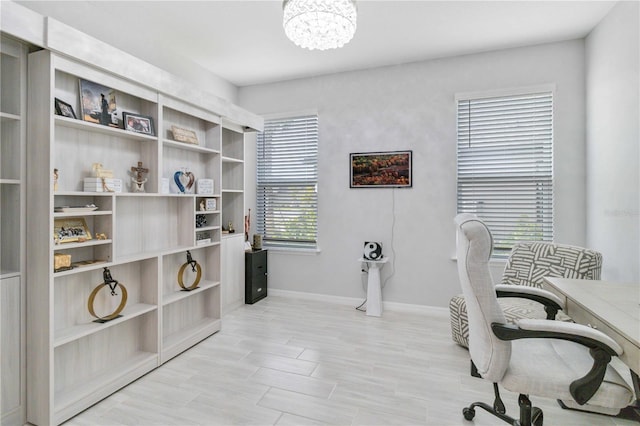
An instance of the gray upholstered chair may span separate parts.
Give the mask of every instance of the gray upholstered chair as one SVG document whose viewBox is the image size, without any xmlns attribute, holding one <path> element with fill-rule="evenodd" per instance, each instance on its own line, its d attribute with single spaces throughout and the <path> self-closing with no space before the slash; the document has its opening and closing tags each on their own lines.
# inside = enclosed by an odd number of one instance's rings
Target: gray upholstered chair
<svg viewBox="0 0 640 426">
<path fill-rule="evenodd" d="M 493 243 L 491 233 L 482 221 L 475 217 L 463 214 L 455 217 L 458 234 L 457 253 L 459 277 L 466 303 L 469 320 L 469 349 L 472 365 L 472 374 L 493 382 L 495 399 L 493 405 L 476 401 L 462 410 L 465 419 L 470 420 L 474 418 L 476 408 L 482 408 L 508 423 L 521 426 L 542 425 L 542 411 L 536 407 L 532 407 L 529 395 L 572 401 L 588 410 L 591 405 L 598 411 L 607 410 L 615 412 L 632 403 L 633 393 L 630 387 L 609 364 L 612 356 L 622 355 L 622 348 L 611 338 L 599 331 L 579 324 L 541 319 L 521 319 L 515 325 L 507 323 L 502 308 L 499 304 L 489 267 Z M 499 385 L 510 391 L 520 394 L 518 401 L 520 408 L 519 421 L 507 415 L 499 393 Z M 541 296 L 546 292 L 539 290 Z"/>
<path fill-rule="evenodd" d="M 507 321 L 513 323 L 520 319 L 527 318 L 536 319 L 553 318 L 550 313 L 550 309 L 535 300 L 535 296 L 527 294 L 528 288 L 542 288 L 544 276 L 583 279 L 600 279 L 602 264 L 602 255 L 597 251 L 575 246 L 543 242 L 525 242 L 516 244 L 513 248 L 507 261 L 498 290 L 499 302 L 504 312 Z M 455 342 L 468 348 L 468 325 L 466 305 L 463 295 L 457 295 L 451 299 L 449 305 L 452 337 Z M 519 290 L 526 293 L 517 297 L 509 297 L 509 293 L 503 291 L 507 285 L 516 285 L 513 291 Z M 554 319 L 558 320 L 569 321 L 569 317 L 560 311 Z"/>
</svg>

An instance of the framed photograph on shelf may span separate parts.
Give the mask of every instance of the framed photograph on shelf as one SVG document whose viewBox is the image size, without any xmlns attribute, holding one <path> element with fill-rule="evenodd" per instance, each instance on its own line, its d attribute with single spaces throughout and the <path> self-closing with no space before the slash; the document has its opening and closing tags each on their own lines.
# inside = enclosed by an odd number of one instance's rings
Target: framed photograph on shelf
<svg viewBox="0 0 640 426">
<path fill-rule="evenodd" d="M 80 217 L 74 218 L 63 218 L 55 219 L 54 224 L 53 236 L 55 241 L 58 243 L 81 242 L 92 239 L 91 235 L 84 218 Z"/>
<path fill-rule="evenodd" d="M 217 202 L 216 198 L 209 198 L 205 199 L 205 210 L 208 211 L 213 211 L 217 210 Z"/>
<path fill-rule="evenodd" d="M 82 120 L 86 121 L 114 127 L 120 127 L 117 115 L 116 94 L 115 90 L 97 83 L 81 79 L 79 80 L 80 90 L 80 99 Z"/>
<path fill-rule="evenodd" d="M 193 144 L 199 144 L 196 133 L 195 131 L 188 129 L 181 128 L 174 125 L 171 126 L 171 131 L 173 135 L 173 138 L 175 141 Z"/>
<path fill-rule="evenodd" d="M 55 97 L 54 102 L 56 113 L 57 114 L 61 116 L 77 119 L 77 117 L 71 105 Z"/>
<path fill-rule="evenodd" d="M 391 151 L 387 152 L 350 153 L 350 188 L 404 188 L 412 186 L 412 151 Z"/>
<path fill-rule="evenodd" d="M 123 116 L 124 130 L 126 130 L 144 134 L 154 136 L 155 134 L 153 118 L 149 116 L 140 115 L 135 113 L 123 112 L 122 114 Z"/>
</svg>

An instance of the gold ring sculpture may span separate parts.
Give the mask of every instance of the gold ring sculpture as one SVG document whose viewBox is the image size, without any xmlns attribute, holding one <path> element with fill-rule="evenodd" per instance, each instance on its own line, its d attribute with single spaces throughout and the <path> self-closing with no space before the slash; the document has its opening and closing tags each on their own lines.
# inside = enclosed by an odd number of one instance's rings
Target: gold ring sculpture
<svg viewBox="0 0 640 426">
<path fill-rule="evenodd" d="M 185 291 L 189 291 L 193 290 L 197 288 L 201 278 L 202 274 L 202 270 L 200 265 L 196 260 L 192 259 L 190 251 L 186 252 L 187 261 L 180 267 L 177 278 L 179 286 Z M 191 266 L 193 272 L 197 273 L 196 277 L 193 283 L 189 286 L 185 286 L 183 279 L 183 275 L 185 270 L 187 266 Z"/>
<path fill-rule="evenodd" d="M 106 322 L 118 317 L 126 305 L 128 294 L 126 289 L 123 284 L 112 278 L 109 269 L 105 267 L 103 272 L 104 282 L 99 284 L 94 289 L 91 293 L 88 300 L 88 309 L 90 314 L 100 322 Z M 119 305 L 111 314 L 101 317 L 96 314 L 94 308 L 94 304 L 95 298 L 99 291 L 106 286 L 110 288 L 112 296 L 117 296 L 116 288 L 120 287 L 122 296 L 121 297 L 121 301 Z"/>
</svg>

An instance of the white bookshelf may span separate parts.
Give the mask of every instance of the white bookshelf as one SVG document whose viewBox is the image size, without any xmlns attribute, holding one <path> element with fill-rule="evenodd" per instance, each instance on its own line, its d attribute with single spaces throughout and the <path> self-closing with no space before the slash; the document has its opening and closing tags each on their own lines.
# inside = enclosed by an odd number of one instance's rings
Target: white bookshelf
<svg viewBox="0 0 640 426">
<path fill-rule="evenodd" d="M 244 217 L 247 213 L 244 206 L 244 169 L 245 135 L 244 130 L 240 125 L 223 120 L 222 127 L 221 156 L 221 171 L 222 227 L 226 230 L 231 222 L 236 232 L 223 234 L 222 249 L 222 262 L 224 266 L 222 272 L 221 301 L 223 315 L 244 304 L 244 240 Z"/>
<path fill-rule="evenodd" d="M 25 287 L 25 234 L 26 226 L 24 218 L 26 212 L 25 181 L 26 117 L 27 47 L 13 40 L 2 36 L 0 41 L 0 239 L 0 345 L 2 352 L 0 359 L 0 380 L 2 387 L 0 394 L 0 424 L 21 424 L 25 423 L 26 389 L 25 326 L 26 320 Z"/>
<path fill-rule="evenodd" d="M 243 236 L 243 204 L 227 196 L 243 198 L 244 183 L 238 171 L 227 169 L 226 163 L 243 168 L 243 134 L 240 126 L 229 132 L 215 113 L 120 77 L 45 50 L 29 54 L 29 125 L 31 129 L 28 146 L 29 185 L 27 225 L 32 236 L 27 243 L 30 261 L 28 304 L 34 316 L 29 323 L 27 390 L 28 396 L 27 421 L 34 424 L 58 424 L 221 329 L 221 297 L 224 265 L 221 259 L 224 221 L 227 214 L 237 228 L 238 236 Z M 79 79 L 94 81 L 116 90 L 117 109 L 153 118 L 155 131 L 150 135 L 83 121 L 80 100 Z M 128 300 L 121 317 L 105 323 L 96 323 L 86 308 L 92 289 L 103 282 L 103 267 L 108 267 L 113 277 L 127 288 Z M 92 164 L 98 162 L 123 181 L 123 193 L 83 192 L 83 179 L 92 175 Z M 84 241 L 57 244 L 53 239 L 54 222 L 82 217 L 93 238 Z M 214 194 L 197 194 L 194 189 L 180 194 L 173 178 L 176 171 L 190 171 L 197 178 L 214 179 Z M 200 286 L 191 291 L 182 291 L 178 285 L 177 274 L 188 252 L 202 267 Z M 130 192 L 131 170 L 140 160 L 148 170 L 145 193 Z M 94 305 L 109 314 L 120 301 L 118 291 L 114 298 L 106 288 L 99 292 Z M 71 270 L 54 272 L 54 254 L 70 254 L 72 263 L 85 263 Z M 72 106 L 78 119 L 55 115 L 53 98 L 61 99 Z M 182 142 L 173 138 L 172 125 L 195 132 L 198 144 Z M 55 207 L 94 204 L 99 209 L 85 212 L 55 212 Z M 212 198 L 216 200 L 216 209 L 200 211 L 200 202 Z M 54 167 L 59 170 L 57 191 L 53 191 L 52 177 Z M 204 215 L 206 225 L 196 228 L 197 215 Z M 164 192 L 166 179 L 169 183 L 169 193 Z M 105 239 L 97 239 L 96 234 L 105 234 Z M 16 176 L 1 176 L 13 180 Z"/>
</svg>

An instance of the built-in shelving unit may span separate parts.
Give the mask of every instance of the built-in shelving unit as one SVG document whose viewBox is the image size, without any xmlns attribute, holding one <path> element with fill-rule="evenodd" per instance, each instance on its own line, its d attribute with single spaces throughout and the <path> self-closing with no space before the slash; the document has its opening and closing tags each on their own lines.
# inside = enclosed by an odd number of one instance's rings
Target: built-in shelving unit
<svg viewBox="0 0 640 426">
<path fill-rule="evenodd" d="M 193 104 L 45 50 L 29 54 L 29 103 L 28 186 L 30 239 L 26 244 L 30 259 L 28 304 L 32 313 L 28 335 L 29 357 L 27 421 L 34 424 L 58 424 L 221 329 L 221 294 L 226 287 L 222 255 L 226 224 L 231 220 L 238 231 L 232 238 L 243 243 L 244 140 L 243 127 L 224 125 L 221 116 Z M 155 128 L 152 136 L 84 121 L 79 89 L 79 79 L 94 81 L 115 90 L 117 110 L 152 118 Z M 107 267 L 113 278 L 125 286 L 129 297 L 120 317 L 104 323 L 94 322 L 87 306 L 93 289 L 104 282 L 103 268 Z M 84 192 L 83 179 L 93 176 L 93 163 L 99 163 L 124 183 L 122 192 Z M 53 238 L 53 228 L 68 220 L 82 220 L 93 238 L 63 243 Z M 198 287 L 186 292 L 178 286 L 178 272 L 187 259 L 187 250 L 203 269 Z M 119 289 L 114 297 L 106 287 L 98 293 L 93 306 L 108 314 L 121 302 Z M 139 161 L 147 169 L 144 193 L 132 192 L 133 168 Z M 175 172 L 190 173 L 195 176 L 193 188 L 180 194 Z M 55 97 L 72 106 L 78 119 L 55 115 Z M 54 271 L 54 256 L 69 255 L 74 269 Z M 172 132 L 176 127 L 192 131 L 198 144 L 179 141 Z M 213 179 L 213 193 L 196 193 L 197 179 Z M 55 212 L 58 207 L 96 205 L 95 211 Z M 192 283 L 196 272 L 187 266 L 182 277 Z M 20 186 L 18 175 L 1 176 L 12 181 L 6 185 Z M 58 168 L 57 185 L 54 191 L 53 170 Z M 208 200 L 215 201 L 215 207 L 203 208 Z M 242 264 L 229 266 L 242 271 Z"/>
<path fill-rule="evenodd" d="M 242 127 L 234 123 L 223 121 L 222 126 L 221 157 L 222 193 L 222 223 L 223 229 L 228 230 L 229 224 L 233 224 L 234 233 L 224 233 L 222 244 L 222 257 L 224 266 L 223 273 L 223 284 L 221 294 L 222 311 L 223 315 L 244 303 L 244 253 L 245 249 L 244 238 L 244 217 L 247 212 L 244 211 L 244 159 L 245 135 Z"/>
<path fill-rule="evenodd" d="M 25 424 L 25 374 L 25 331 L 26 316 L 25 293 L 25 223 L 24 219 L 26 211 L 25 192 L 26 100 L 26 69 L 27 47 L 11 39 L 1 37 L 0 42 L 0 240 L 0 344 L 3 353 L 0 359 L 0 381 L 2 385 L 0 395 L 0 424 Z"/>
</svg>

